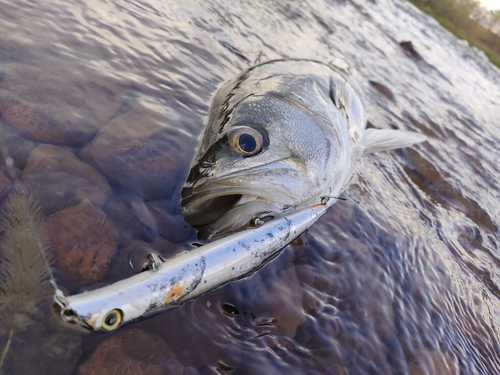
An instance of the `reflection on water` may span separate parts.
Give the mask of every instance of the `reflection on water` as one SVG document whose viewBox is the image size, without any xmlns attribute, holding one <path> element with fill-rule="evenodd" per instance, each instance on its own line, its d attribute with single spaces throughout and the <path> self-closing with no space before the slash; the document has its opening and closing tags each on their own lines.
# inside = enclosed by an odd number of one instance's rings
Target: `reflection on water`
<svg viewBox="0 0 500 375">
<path fill-rule="evenodd" d="M 323 0 L 303 2 L 190 1 L 182 2 L 147 0 L 122 3 L 107 0 L 86 2 L 0 2 L 0 206 L 14 187 L 31 191 L 41 201 L 52 244 L 56 279 L 70 294 L 130 276 L 129 254 L 142 254 L 147 246 L 167 257 L 189 248 L 196 235 L 179 214 L 180 191 L 202 132 L 211 96 L 221 84 L 239 73 L 256 59 L 307 58 L 335 64 L 353 79 L 365 103 L 368 120 L 376 127 L 416 130 L 427 135 L 430 141 L 415 148 L 369 155 L 359 163 L 356 177 L 345 195 L 349 201 L 337 203 L 319 222 L 283 251 L 278 258 L 247 279 L 234 282 L 184 305 L 109 334 L 79 333 L 61 325 L 44 305 L 28 330 L 16 330 L 3 368 L 8 374 L 37 373 L 211 374 L 216 373 L 258 374 L 273 373 L 308 374 L 493 374 L 500 372 L 499 332 L 500 306 L 498 223 L 500 212 L 498 187 L 500 74 L 481 54 L 441 29 L 436 22 L 400 0 Z M 8 328 L 0 325 L 0 349 L 8 339 Z"/>
</svg>

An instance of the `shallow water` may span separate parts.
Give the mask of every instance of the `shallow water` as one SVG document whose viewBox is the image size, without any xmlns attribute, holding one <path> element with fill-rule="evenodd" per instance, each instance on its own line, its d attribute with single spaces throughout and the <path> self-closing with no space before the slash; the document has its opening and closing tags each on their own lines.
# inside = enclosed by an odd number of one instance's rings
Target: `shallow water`
<svg viewBox="0 0 500 375">
<path fill-rule="evenodd" d="M 140 256 L 152 247 L 167 257 L 191 246 L 196 236 L 178 213 L 180 191 L 203 130 L 211 96 L 221 85 L 258 59 L 307 58 L 334 64 L 350 77 L 363 99 L 369 121 L 374 127 L 414 130 L 427 134 L 429 141 L 414 148 L 364 156 L 351 186 L 343 193 L 348 202 L 338 202 L 316 225 L 283 251 L 279 257 L 248 278 L 231 283 L 182 306 L 107 334 L 84 333 L 66 329 L 44 307 L 23 330 L 17 328 L 3 370 L 10 374 L 32 373 L 91 374 L 95 373 L 168 374 L 491 374 L 500 373 L 499 321 L 500 309 L 498 209 L 500 72 L 482 54 L 457 39 L 405 1 L 311 0 L 307 2 L 190 1 L 62 2 L 47 1 L 0 1 L 0 138 L 2 161 L 11 156 L 14 167 L 2 166 L 0 178 L 0 203 L 14 186 L 30 190 L 42 203 L 55 253 L 55 277 L 70 294 L 132 275 L 128 255 Z M 411 41 L 418 55 L 400 47 L 402 41 Z M 0 349 L 7 340 L 8 327 L 0 330 Z M 66 211 L 88 198 L 83 207 Z"/>
</svg>

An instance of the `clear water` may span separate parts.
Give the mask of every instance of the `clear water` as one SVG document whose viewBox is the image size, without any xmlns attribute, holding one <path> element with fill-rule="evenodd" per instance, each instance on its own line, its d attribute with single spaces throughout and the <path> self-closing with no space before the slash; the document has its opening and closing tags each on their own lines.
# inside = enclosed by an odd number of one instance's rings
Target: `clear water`
<svg viewBox="0 0 500 375">
<path fill-rule="evenodd" d="M 364 101 L 368 119 L 376 127 L 414 130 L 427 134 L 429 141 L 412 149 L 368 155 L 358 164 L 357 175 L 345 195 L 347 202 L 338 202 L 317 224 L 257 273 L 174 309 L 107 334 L 79 333 L 63 328 L 53 316 L 41 316 L 24 332 L 15 333 L 3 370 L 9 374 L 34 373 L 154 373 L 217 374 L 500 374 L 499 321 L 500 317 L 499 236 L 500 73 L 482 54 L 447 32 L 408 3 L 400 0 L 218 1 L 108 1 L 20 1 L 0 1 L 0 70 L 1 138 L 7 139 L 7 130 L 15 128 L 4 104 L 10 99 L 36 92 L 25 100 L 39 105 L 37 111 L 52 124 L 62 116 L 66 129 L 47 136 L 38 134 L 36 143 L 27 142 L 25 155 L 40 143 L 53 143 L 65 148 L 106 177 L 111 190 L 103 209 L 121 237 L 107 274 L 98 285 L 129 276 L 128 254 L 152 246 L 167 256 L 191 246 L 194 236 L 178 214 L 179 194 L 204 127 L 211 96 L 222 84 L 258 59 L 305 58 L 333 63 L 351 76 Z M 89 147 L 109 119 L 122 125 L 107 131 L 110 136 L 121 136 L 141 150 L 145 138 L 158 143 L 157 153 L 169 155 L 167 168 L 159 155 L 137 162 L 142 156 L 102 142 L 96 146 L 104 156 Z M 113 212 L 111 201 L 128 202 L 135 219 L 128 222 Z M 65 281 L 64 272 L 56 268 L 55 275 L 69 292 L 81 291 L 92 283 Z M 50 194 L 38 194 L 49 216 L 61 208 Z M 19 162 L 9 178 L 22 183 L 26 180 L 25 162 Z M 422 59 L 415 58 L 398 44 L 410 40 Z M 162 139 L 147 137 L 153 126 L 163 128 Z M 89 94 L 79 101 L 70 102 L 81 85 Z M 10 137 L 35 138 L 27 127 Z M 7 332 L 0 330 L 0 349 L 7 340 Z M 111 99 L 103 94 L 108 88 L 118 93 Z M 137 169 L 114 167 L 137 163 Z M 119 337 L 122 346 L 112 347 Z M 106 170 L 109 159 L 115 164 Z"/>
</svg>

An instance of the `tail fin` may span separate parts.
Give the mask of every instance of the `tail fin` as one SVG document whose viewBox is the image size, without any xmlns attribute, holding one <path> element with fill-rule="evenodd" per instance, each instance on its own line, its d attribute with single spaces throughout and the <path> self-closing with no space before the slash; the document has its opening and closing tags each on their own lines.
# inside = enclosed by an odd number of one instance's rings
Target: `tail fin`
<svg viewBox="0 0 500 375">
<path fill-rule="evenodd" d="M 427 137 L 418 133 L 399 130 L 375 129 L 371 128 L 365 130 L 362 140 L 362 144 L 364 148 L 364 153 L 368 153 L 406 147 L 418 143 L 425 141 Z"/>
</svg>

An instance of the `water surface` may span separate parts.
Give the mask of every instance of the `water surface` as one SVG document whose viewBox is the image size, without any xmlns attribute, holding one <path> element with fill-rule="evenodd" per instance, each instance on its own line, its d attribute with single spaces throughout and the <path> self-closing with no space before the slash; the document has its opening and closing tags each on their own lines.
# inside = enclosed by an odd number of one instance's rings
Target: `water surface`
<svg viewBox="0 0 500 375">
<path fill-rule="evenodd" d="M 257 273 L 171 310 L 107 334 L 81 333 L 67 329 L 45 309 L 15 333 L 3 370 L 9 374 L 33 373 L 90 374 L 96 373 L 165 374 L 500 374 L 499 322 L 500 316 L 499 244 L 499 135 L 500 71 L 491 65 L 482 53 L 461 42 L 407 2 L 397 0 L 221 1 L 109 1 L 37 2 L 0 0 L 0 143 L 3 161 L 12 158 L 13 167 L 2 166 L 0 206 L 13 185 L 30 190 L 41 201 L 54 244 L 56 279 L 70 294 L 130 276 L 129 253 L 140 257 L 152 248 L 167 257 L 190 247 L 196 236 L 179 214 L 180 191 L 203 131 L 211 97 L 219 86 L 259 59 L 306 58 L 333 64 L 347 74 L 363 98 L 370 126 L 418 131 L 428 136 L 428 141 L 411 149 L 366 155 L 359 164 L 352 184 L 344 193 L 347 202 L 338 202 L 321 220 Z M 92 224 L 82 229 L 83 218 L 97 218 L 107 229 L 98 232 Z M 0 329 L 0 348 L 7 341 L 8 329 Z M 414 52 L 399 45 L 411 40 Z M 92 257 L 84 251 L 95 246 Z M 86 269 L 81 259 L 90 259 Z"/>
</svg>

